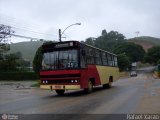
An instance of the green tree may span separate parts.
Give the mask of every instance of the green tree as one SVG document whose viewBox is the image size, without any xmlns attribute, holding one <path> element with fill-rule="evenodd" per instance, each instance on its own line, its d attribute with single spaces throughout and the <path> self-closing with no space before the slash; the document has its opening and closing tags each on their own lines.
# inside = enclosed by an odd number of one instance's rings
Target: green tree
<svg viewBox="0 0 160 120">
<path fill-rule="evenodd" d="M 85 42 L 86 44 L 90 45 L 95 46 L 95 38 L 89 37 L 91 38 L 87 38 Z"/>
<path fill-rule="evenodd" d="M 21 52 L 17 52 L 15 53 L 18 58 L 17 62 L 17 64 L 18 62 L 17 67 L 21 68 L 18 70 L 29 70 L 25 68 L 29 67 L 27 68 L 31 67 L 30 64 L 31 64 L 29 60 L 23 59 L 22 53 Z"/>
<path fill-rule="evenodd" d="M 148 50 L 147 54 L 145 58 L 145 61 L 150 63 L 156 65 L 158 61 L 160 58 L 160 46 L 155 46 L 149 49 Z"/>
<path fill-rule="evenodd" d="M 9 50 L 9 44 L 8 44 L 10 40 L 11 34 L 15 32 L 10 28 L 12 27 L 8 26 L 5 26 L 7 25 L 0 24 L 0 53 L 2 57 L 2 53 L 8 50 Z"/>
<path fill-rule="evenodd" d="M 20 59 L 18 55 L 16 53 L 12 53 L 10 54 L 5 54 L 3 58 L 0 62 L 0 67 L 1 65 L 0 70 L 0 71 L 4 71 L 2 72 L 9 71 L 16 71 L 17 69 L 18 63 L 19 65 L 18 60 Z"/>
<path fill-rule="evenodd" d="M 118 57 L 118 64 L 120 71 L 128 70 L 126 69 L 129 68 L 131 63 L 130 62 L 129 58 L 127 58 L 129 57 L 124 54 L 119 54 Z"/>
<path fill-rule="evenodd" d="M 99 48 L 105 50 L 113 52 L 113 48 L 118 44 L 126 41 L 125 38 L 126 37 L 116 31 L 111 31 L 107 33 L 107 32 L 106 30 L 102 30 L 101 36 L 97 37 L 98 38 L 93 38 L 91 37 L 87 39 L 86 39 L 85 43 L 86 43 Z"/>
<path fill-rule="evenodd" d="M 145 52 L 142 46 L 129 42 L 124 42 L 126 43 L 122 43 L 120 44 L 115 46 L 114 51 L 114 53 L 118 54 L 122 54 L 125 53 L 129 58 L 131 62 L 135 62 L 142 61 L 144 57 L 145 53 Z"/>
<path fill-rule="evenodd" d="M 42 46 L 40 46 L 37 50 L 35 56 L 34 55 L 33 65 L 33 69 L 36 73 L 40 73 L 39 72 L 41 68 L 42 60 L 43 55 L 42 57 Z"/>
<path fill-rule="evenodd" d="M 102 32 L 101 36 L 103 36 L 107 35 L 107 31 L 104 29 L 103 31 L 102 29 Z"/>
<path fill-rule="evenodd" d="M 4 53 L 8 51 L 10 48 L 9 44 L 8 44 L 10 40 L 9 38 L 10 38 L 12 33 L 14 33 L 14 32 L 11 28 L 10 26 L 5 26 L 7 25 L 0 24 L 0 71 L 4 69 L 2 68 L 6 69 L 4 68 L 5 66 L 4 57 Z"/>
</svg>

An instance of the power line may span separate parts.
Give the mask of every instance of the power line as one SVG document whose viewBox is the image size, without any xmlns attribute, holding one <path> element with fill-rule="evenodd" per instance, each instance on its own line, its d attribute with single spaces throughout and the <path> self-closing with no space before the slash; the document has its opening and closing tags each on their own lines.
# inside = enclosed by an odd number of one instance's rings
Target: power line
<svg viewBox="0 0 160 120">
<path fill-rule="evenodd" d="M 9 26 L 12 28 L 18 29 L 31 32 L 34 33 L 42 35 L 46 35 L 52 37 L 50 36 L 54 37 L 58 37 L 58 36 L 50 34 L 43 33 L 31 30 L 23 28 L 19 28 L 14 26 Z M 0 24 L 0 25 L 4 25 L 5 24 Z M 6 26 L 8 26 L 7 24 Z"/>
<path fill-rule="evenodd" d="M 11 34 L 10 35 L 12 36 L 22 38 L 34 40 L 40 40 L 42 39 L 30 37 L 21 35 Z"/>
<path fill-rule="evenodd" d="M 27 31 L 34 33 L 41 34 L 42 35 L 46 35 L 54 37 L 53 36 L 52 34 L 48 34 L 35 31 L 29 30 L 22 28 L 20 28 L 12 26 L 10 27 L 14 28 Z M 56 37 L 58 37 L 57 35 Z M 54 36 L 55 36 L 55 35 L 54 34 Z"/>
<path fill-rule="evenodd" d="M 3 34 L 12 36 L 22 38 L 33 40 L 44 40 L 46 39 L 35 38 L 27 36 L 14 34 L 9 34 L 1 32 L 0 33 L 1 34 Z"/>
<path fill-rule="evenodd" d="M 40 38 L 30 37 L 22 35 L 12 34 L 9 35 L 16 37 L 29 39 L 36 40 L 42 40 Z M 67 38 L 72 39 L 68 34 L 67 36 L 64 32 L 65 37 L 61 37 L 64 38 L 69 37 Z M 34 32 L 39 34 L 46 35 L 48 35 L 46 34 L 45 34 L 33 31 L 30 32 Z M 11 26 L 11 28 L 14 27 L 12 28 L 17 28 L 15 27 Z M 49 36 L 50 35 L 51 37 L 51 34 L 48 34 Z M 20 29 L 22 28 L 18 28 L 16 29 Z M 0 25 L 2 25 L 1 23 Z M 28 29 L 27 31 L 29 31 Z M 44 38 L 43 40 L 45 40 Z M 1 34 L 2 34 L 2 33 L 1 32 Z M 5 33 L 4 32 L 4 34 L 5 34 Z M 52 37 L 53 37 L 54 36 L 52 36 Z"/>
<path fill-rule="evenodd" d="M 10 25 L 9 24 L 10 27 L 18 30 L 19 29 L 20 30 L 24 30 L 19 32 L 27 31 L 33 33 L 35 33 L 41 35 L 46 35 L 51 37 L 55 39 L 58 39 L 58 35 L 53 34 L 55 35 L 52 34 L 44 33 L 37 31 L 36 31 L 32 29 L 30 29 L 31 27 L 28 28 L 28 27 L 24 27 L 24 25 L 26 26 L 28 24 L 24 24 L 25 23 L 27 22 L 23 20 L 18 20 L 17 18 L 11 17 L 4 14 L 0 13 L 0 18 L 3 18 L 1 19 L 0 19 L 0 23 L 2 19 L 2 22 L 4 17 L 4 21 L 9 21 Z M 39 24 L 38 26 L 33 24 L 30 26 L 35 26 L 33 27 L 37 26 L 36 27 L 40 28 Z M 69 36 L 65 34 L 65 36 L 69 38 L 70 40 L 71 38 Z M 20 25 L 19 24 L 23 25 L 23 28 L 22 26 L 20 27 L 16 27 Z M 21 35 L 18 37 L 23 36 L 23 37 L 25 36 Z M 55 30 L 58 31 L 58 29 Z M 25 37 L 27 37 L 26 35 Z M 31 36 L 30 38 L 32 38 Z"/>
<path fill-rule="evenodd" d="M 23 35 L 11 34 L 11 36 L 22 38 L 30 39 L 35 40 L 42 40 L 40 38 L 32 37 L 30 37 Z M 56 39 L 59 37 L 57 35 L 57 37 L 50 34 L 39 33 L 39 32 L 27 30 L 24 29 L 11 26 L 9 27 L 19 29 L 32 32 L 43 35 L 47 35 L 51 37 L 52 37 L 53 40 L 53 38 Z M 0 24 L 0 25 L 4 25 L 5 24 Z M 8 26 L 7 24 L 6 26 Z"/>
</svg>

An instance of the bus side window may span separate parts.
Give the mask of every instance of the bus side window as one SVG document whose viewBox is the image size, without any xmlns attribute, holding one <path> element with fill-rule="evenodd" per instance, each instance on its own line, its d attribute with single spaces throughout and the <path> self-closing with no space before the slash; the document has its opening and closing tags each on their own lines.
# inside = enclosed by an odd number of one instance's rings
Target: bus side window
<svg viewBox="0 0 160 120">
<path fill-rule="evenodd" d="M 118 65 L 117 58 L 117 56 L 114 56 L 115 67 L 119 66 Z"/>
<path fill-rule="evenodd" d="M 102 64 L 100 52 L 99 50 L 95 50 L 95 64 L 101 65 Z"/>
<path fill-rule="evenodd" d="M 86 68 L 86 51 L 84 49 L 81 51 L 80 58 L 80 64 L 81 68 Z"/>
<path fill-rule="evenodd" d="M 112 66 L 112 61 L 111 54 L 107 54 L 107 57 L 109 66 Z"/>
<path fill-rule="evenodd" d="M 87 63 L 90 64 L 94 64 L 94 52 L 93 48 L 89 47 L 87 47 L 86 57 L 87 59 Z"/>
<path fill-rule="evenodd" d="M 102 52 L 102 61 L 103 65 L 108 65 L 106 53 L 104 52 Z"/>
</svg>

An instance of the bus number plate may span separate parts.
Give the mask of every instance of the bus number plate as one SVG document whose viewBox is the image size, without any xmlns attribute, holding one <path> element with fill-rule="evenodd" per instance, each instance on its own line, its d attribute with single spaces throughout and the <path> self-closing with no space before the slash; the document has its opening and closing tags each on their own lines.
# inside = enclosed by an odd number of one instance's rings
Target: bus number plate
<svg viewBox="0 0 160 120">
<path fill-rule="evenodd" d="M 55 86 L 55 89 L 61 89 L 61 86 Z"/>
</svg>

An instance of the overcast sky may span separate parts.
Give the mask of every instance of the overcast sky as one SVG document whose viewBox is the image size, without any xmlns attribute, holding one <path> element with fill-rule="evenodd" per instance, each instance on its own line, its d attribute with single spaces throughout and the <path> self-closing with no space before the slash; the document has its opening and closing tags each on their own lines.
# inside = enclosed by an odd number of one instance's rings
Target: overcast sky
<svg viewBox="0 0 160 120">
<path fill-rule="evenodd" d="M 64 32 L 64 36 L 63 40 L 84 40 L 89 37 L 98 37 L 103 29 L 106 29 L 107 32 L 113 30 L 123 34 L 127 38 L 132 38 L 136 36 L 135 32 L 139 31 L 140 32 L 139 36 L 149 36 L 156 37 L 160 38 L 160 9 L 159 4 L 160 6 L 160 0 L 0 0 L 0 24 L 4 24 L 12 26 L 16 33 L 17 34 L 33 37 L 48 39 L 58 40 L 58 29 L 61 27 L 62 31 L 68 26 L 72 24 L 80 22 L 81 24 L 80 26 L 76 25 L 69 28 Z M 27 39 L 14 38 L 12 42 L 26 41 Z"/>
</svg>

